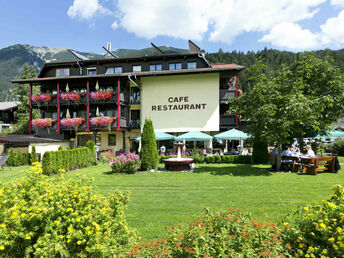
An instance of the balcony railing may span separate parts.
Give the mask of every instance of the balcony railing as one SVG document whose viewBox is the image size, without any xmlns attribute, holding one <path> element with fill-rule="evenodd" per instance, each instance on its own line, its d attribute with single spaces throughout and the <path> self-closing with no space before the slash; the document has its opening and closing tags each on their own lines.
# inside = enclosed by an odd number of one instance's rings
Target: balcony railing
<svg viewBox="0 0 344 258">
<path fill-rule="evenodd" d="M 230 98 L 234 98 L 236 95 L 236 90 L 234 89 L 228 90 L 230 89 L 220 89 L 220 103 L 227 103 L 227 102 Z"/>
<path fill-rule="evenodd" d="M 136 129 L 141 128 L 141 121 L 139 120 L 129 120 L 128 127 L 128 128 L 132 129 Z"/>
</svg>

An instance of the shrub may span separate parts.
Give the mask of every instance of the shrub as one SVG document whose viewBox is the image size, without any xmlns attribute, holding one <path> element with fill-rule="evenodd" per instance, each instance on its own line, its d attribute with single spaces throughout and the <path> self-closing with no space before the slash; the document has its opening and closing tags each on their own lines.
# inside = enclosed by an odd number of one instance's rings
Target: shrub
<svg viewBox="0 0 344 258">
<path fill-rule="evenodd" d="M 42 159 L 42 163 L 43 173 L 47 175 L 60 173 L 59 172 L 60 169 L 67 171 L 76 169 L 89 166 L 95 159 L 93 150 L 87 147 L 83 147 L 81 148 L 77 148 L 69 150 L 49 151 L 45 152 Z"/>
<path fill-rule="evenodd" d="M 99 156 L 99 160 L 102 162 L 104 162 L 108 163 L 111 159 L 113 156 L 113 155 L 112 151 L 104 151 L 102 152 L 101 152 Z"/>
<path fill-rule="evenodd" d="M 24 153 L 23 158 L 23 165 L 30 165 L 30 154 L 28 150 Z"/>
<path fill-rule="evenodd" d="M 63 150 L 63 146 L 62 148 L 61 144 L 58 148 L 58 150 Z"/>
<path fill-rule="evenodd" d="M 268 163 L 268 154 L 267 143 L 261 140 L 260 139 L 258 136 L 256 136 L 253 141 L 253 154 L 252 152 L 253 162 L 255 163 L 264 164 Z"/>
<path fill-rule="evenodd" d="M 8 153 L 7 165 L 10 166 L 15 166 L 15 155 L 13 149 L 14 148 L 10 148 L 9 152 Z"/>
<path fill-rule="evenodd" d="M 222 159 L 221 156 L 217 155 L 213 157 L 215 157 L 215 163 L 222 163 Z"/>
<path fill-rule="evenodd" d="M 230 210 L 225 212 L 215 213 L 207 211 L 200 221 L 184 226 L 180 225 L 170 227 L 167 239 L 152 242 L 152 244 L 141 244 L 132 249 L 127 255 L 137 254 L 142 257 L 259 257 L 263 256 L 276 257 L 280 257 L 284 256 L 281 237 L 279 237 L 280 231 L 275 224 L 267 223 L 258 223 L 258 220 L 253 218 L 249 215 L 244 214 L 239 211 L 234 211 Z"/>
<path fill-rule="evenodd" d="M 37 155 L 35 146 L 32 146 L 30 157 L 30 164 L 31 164 L 38 161 L 38 157 Z"/>
<path fill-rule="evenodd" d="M 86 147 L 87 147 L 92 151 L 89 154 L 89 158 L 91 162 L 92 165 L 95 165 L 97 161 L 96 160 L 96 153 L 95 142 L 90 140 L 88 142 L 87 140 Z"/>
<path fill-rule="evenodd" d="M 19 149 L 16 153 L 15 158 L 15 166 L 19 166 L 23 165 L 23 156 L 20 150 Z"/>
<path fill-rule="evenodd" d="M 158 157 L 158 153 L 155 135 L 152 121 L 151 120 L 146 118 L 145 121 L 141 137 L 141 141 L 142 147 L 140 154 L 141 164 L 141 170 L 150 170 L 152 169 L 157 170 L 158 166 L 159 159 Z"/>
<path fill-rule="evenodd" d="M 129 248 L 136 240 L 136 233 L 128 227 L 124 213 L 129 196 L 116 190 L 109 198 L 94 194 L 91 180 L 84 177 L 74 181 L 70 180 L 64 180 L 62 176 L 58 177 L 48 177 L 42 174 L 42 169 L 36 164 L 25 176 L 14 183 L 0 184 L 0 257 L 7 257 L 114 257 L 125 248 Z"/>
<path fill-rule="evenodd" d="M 215 163 L 215 156 L 208 156 L 204 158 L 205 162 L 205 163 L 209 164 L 210 163 Z"/>
<path fill-rule="evenodd" d="M 120 154 L 119 156 L 112 157 L 109 163 L 110 167 L 111 167 L 113 172 L 116 173 L 125 173 L 134 174 L 140 167 L 140 159 L 138 155 L 129 152 L 129 153 Z"/>
<path fill-rule="evenodd" d="M 195 163 L 201 164 L 204 163 L 204 157 L 200 156 L 195 156 L 193 157 L 195 161 Z"/>
<path fill-rule="evenodd" d="M 336 138 L 332 144 L 332 149 L 337 152 L 337 155 L 342 156 L 344 155 L 344 139 L 342 138 Z"/>
<path fill-rule="evenodd" d="M 321 204 L 314 204 L 306 206 L 297 211 L 294 215 L 290 215 L 284 224 L 285 228 L 282 234 L 285 244 L 289 249 L 290 254 L 294 256 L 307 257 L 318 257 L 322 256 L 329 257 L 343 257 L 344 253 L 344 187 L 340 185 L 335 185 L 334 188 L 335 192 L 328 201 L 323 199 Z"/>
</svg>

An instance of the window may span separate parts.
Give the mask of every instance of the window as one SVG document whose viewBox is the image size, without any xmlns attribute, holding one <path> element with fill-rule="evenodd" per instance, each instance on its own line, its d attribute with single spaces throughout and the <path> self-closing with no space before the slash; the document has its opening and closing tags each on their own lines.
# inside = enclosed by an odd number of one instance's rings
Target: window
<svg viewBox="0 0 344 258">
<path fill-rule="evenodd" d="M 96 68 L 87 68 L 87 75 L 96 75 L 97 73 L 97 72 Z"/>
<path fill-rule="evenodd" d="M 197 63 L 195 62 L 188 62 L 187 65 L 187 69 L 196 69 L 197 67 Z"/>
<path fill-rule="evenodd" d="M 84 134 L 80 135 L 77 135 L 77 140 L 78 146 L 86 146 L 87 141 L 92 140 L 93 142 L 94 138 L 93 140 L 93 135 L 91 134 Z"/>
<path fill-rule="evenodd" d="M 138 66 L 133 66 L 133 72 L 141 72 L 141 65 L 136 65 Z"/>
<path fill-rule="evenodd" d="M 111 74 L 118 73 L 122 73 L 122 67 L 111 67 L 107 68 L 105 75 L 106 74 Z"/>
<path fill-rule="evenodd" d="M 116 134 L 108 134 L 108 146 L 115 146 L 116 144 Z"/>
<path fill-rule="evenodd" d="M 162 65 L 160 64 L 152 64 L 154 65 L 150 65 L 150 71 L 161 71 L 162 69 Z"/>
<path fill-rule="evenodd" d="M 169 70 L 177 70 L 182 69 L 182 64 L 180 63 L 172 63 L 170 64 L 169 65 Z"/>
<path fill-rule="evenodd" d="M 69 68 L 58 68 L 60 69 L 56 69 L 56 77 L 67 76 L 71 75 L 70 74 L 70 72 Z"/>
</svg>

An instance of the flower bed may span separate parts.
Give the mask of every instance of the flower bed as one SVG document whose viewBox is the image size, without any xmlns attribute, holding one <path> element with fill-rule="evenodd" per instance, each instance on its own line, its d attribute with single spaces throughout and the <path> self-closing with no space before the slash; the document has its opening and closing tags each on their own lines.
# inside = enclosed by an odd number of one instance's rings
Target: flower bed
<svg viewBox="0 0 344 258">
<path fill-rule="evenodd" d="M 116 119 L 117 118 L 107 116 L 103 116 L 101 117 L 92 117 L 90 120 L 91 124 L 94 126 L 98 126 L 103 127 L 110 126 Z"/>
<path fill-rule="evenodd" d="M 112 169 L 113 173 L 125 173 L 134 174 L 139 168 L 141 164 L 140 165 L 140 160 L 139 155 L 134 154 L 129 152 L 129 153 L 120 154 L 119 156 L 112 157 L 110 160 L 109 164 Z"/>
<path fill-rule="evenodd" d="M 55 120 L 50 118 L 38 118 L 33 120 L 32 121 L 32 125 L 37 128 L 44 128 L 51 127 L 55 122 Z"/>
<path fill-rule="evenodd" d="M 72 128 L 72 127 L 76 129 L 79 126 L 84 122 L 85 122 L 85 119 L 83 118 L 66 118 L 61 120 L 61 125 L 63 125 L 63 126 Z"/>
<path fill-rule="evenodd" d="M 115 95 L 115 92 L 107 90 L 105 91 L 99 91 L 91 92 L 90 95 L 92 100 L 99 101 L 111 100 L 112 96 Z"/>
<path fill-rule="evenodd" d="M 82 95 L 76 92 L 64 92 L 60 94 L 61 99 L 68 102 L 72 102 L 76 103 L 80 102 L 81 96 Z"/>
<path fill-rule="evenodd" d="M 52 100 L 50 99 L 57 97 L 53 94 L 43 93 L 39 95 L 32 95 L 31 97 L 32 101 L 33 101 L 38 104 L 44 103 L 46 104 L 50 102 Z"/>
</svg>

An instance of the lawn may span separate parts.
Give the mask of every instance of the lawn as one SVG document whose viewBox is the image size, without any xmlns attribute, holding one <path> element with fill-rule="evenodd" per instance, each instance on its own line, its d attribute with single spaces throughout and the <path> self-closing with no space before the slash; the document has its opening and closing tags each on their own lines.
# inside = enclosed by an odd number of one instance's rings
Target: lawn
<svg viewBox="0 0 344 258">
<path fill-rule="evenodd" d="M 141 233 L 144 240 L 164 237 L 165 231 L 165 226 L 197 220 L 205 207 L 211 207 L 217 209 L 225 209 L 232 208 L 250 212 L 260 219 L 266 219 L 272 221 L 277 221 L 288 213 L 293 211 L 299 206 L 329 197 L 332 192 L 331 187 L 335 184 L 343 184 L 344 173 L 333 174 L 325 173 L 316 176 L 304 175 L 299 175 L 292 173 L 269 173 L 267 165 L 252 165 L 208 164 L 196 165 L 196 172 L 177 172 L 139 173 L 132 175 L 123 174 L 119 175 L 109 173 L 111 169 L 105 164 L 100 164 L 95 167 L 88 168 L 68 173 L 66 177 L 74 177 L 78 174 L 94 177 L 98 192 L 106 195 L 117 189 L 130 192 L 131 198 L 128 209 L 128 218 L 130 225 L 136 228 Z M 1 174 L 2 181 L 14 180 L 21 175 L 19 171 L 28 167 L 11 168 L 6 168 Z"/>
</svg>

